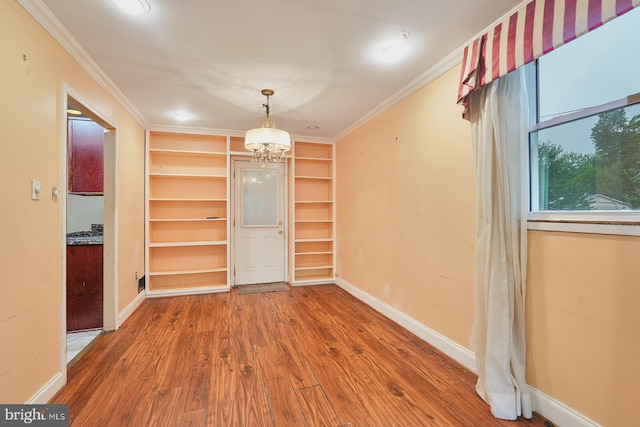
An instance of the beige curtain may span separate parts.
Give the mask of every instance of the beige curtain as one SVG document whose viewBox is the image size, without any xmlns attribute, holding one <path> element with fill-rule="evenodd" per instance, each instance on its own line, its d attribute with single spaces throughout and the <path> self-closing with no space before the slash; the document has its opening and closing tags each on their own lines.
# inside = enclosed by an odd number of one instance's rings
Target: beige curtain
<svg viewBox="0 0 640 427">
<path fill-rule="evenodd" d="M 477 392 L 490 406 L 494 417 L 513 420 L 519 416 L 531 418 L 532 412 L 529 390 L 525 378 L 525 363 L 526 359 L 524 301 L 526 277 L 526 222 L 522 196 L 523 182 L 526 178 L 526 171 L 521 170 L 528 127 L 528 111 L 526 71 L 524 66 L 471 93 L 469 101 L 469 117 L 471 122 L 475 158 L 477 205 L 475 264 L 475 309 L 474 340 L 478 375 Z"/>
</svg>

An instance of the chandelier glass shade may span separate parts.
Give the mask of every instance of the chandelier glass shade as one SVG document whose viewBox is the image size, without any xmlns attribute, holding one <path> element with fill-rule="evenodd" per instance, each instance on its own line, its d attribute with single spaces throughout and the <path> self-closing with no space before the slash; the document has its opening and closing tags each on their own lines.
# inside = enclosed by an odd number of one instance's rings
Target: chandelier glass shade
<svg viewBox="0 0 640 427">
<path fill-rule="evenodd" d="M 258 162 L 262 164 L 280 162 L 285 158 L 285 153 L 291 149 L 291 143 L 289 133 L 283 130 L 277 129 L 269 116 L 269 97 L 273 95 L 275 91 L 268 89 L 264 89 L 261 93 L 267 97 L 267 103 L 262 105 L 266 111 L 266 118 L 262 123 L 261 127 L 248 130 L 245 135 L 245 140 L 244 147 L 253 153 L 253 161 Z"/>
</svg>

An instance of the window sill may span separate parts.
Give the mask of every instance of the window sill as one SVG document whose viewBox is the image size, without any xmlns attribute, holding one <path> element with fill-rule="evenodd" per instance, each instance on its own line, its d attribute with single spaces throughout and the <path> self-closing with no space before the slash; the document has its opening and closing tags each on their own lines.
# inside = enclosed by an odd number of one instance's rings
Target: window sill
<svg viewBox="0 0 640 427">
<path fill-rule="evenodd" d="M 589 234 L 623 235 L 630 236 L 640 236 L 640 222 L 622 221 L 615 222 L 613 221 L 585 221 L 563 220 L 534 220 L 528 219 L 527 224 L 528 230 L 565 232 Z"/>
</svg>

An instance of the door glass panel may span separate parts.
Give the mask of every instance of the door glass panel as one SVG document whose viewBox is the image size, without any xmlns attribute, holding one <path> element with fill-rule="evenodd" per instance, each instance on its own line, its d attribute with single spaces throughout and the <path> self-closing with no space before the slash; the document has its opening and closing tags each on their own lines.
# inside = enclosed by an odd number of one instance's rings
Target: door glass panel
<svg viewBox="0 0 640 427">
<path fill-rule="evenodd" d="M 278 182 L 276 170 L 256 170 L 244 169 L 242 177 L 242 214 L 243 226 L 277 226 L 278 218 Z"/>
</svg>

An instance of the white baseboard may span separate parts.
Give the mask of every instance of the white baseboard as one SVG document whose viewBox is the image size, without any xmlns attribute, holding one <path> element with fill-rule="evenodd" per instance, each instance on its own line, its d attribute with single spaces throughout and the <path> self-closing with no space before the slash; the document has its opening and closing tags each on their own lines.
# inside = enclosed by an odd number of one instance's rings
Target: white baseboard
<svg viewBox="0 0 640 427">
<path fill-rule="evenodd" d="M 463 347 L 435 331 L 422 324 L 393 307 L 381 301 L 346 281 L 340 278 L 335 280 L 339 286 L 374 309 L 392 320 L 449 356 L 473 372 L 476 373 L 475 358 L 474 353 Z"/>
<path fill-rule="evenodd" d="M 49 402 L 55 395 L 65 384 L 65 378 L 62 372 L 59 371 L 35 394 L 25 403 L 28 404 L 45 404 Z"/>
<path fill-rule="evenodd" d="M 145 297 L 145 291 L 138 293 L 134 299 L 121 311 L 118 316 L 118 323 L 116 326 L 116 331 L 126 320 L 140 305 L 144 301 Z"/>
<path fill-rule="evenodd" d="M 340 278 L 336 278 L 336 284 L 352 295 L 398 324 L 408 330 L 461 364 L 471 371 L 477 374 L 474 353 L 424 325 L 393 307 L 358 288 L 354 285 Z M 533 410 L 551 421 L 558 426 L 565 427 L 599 427 L 599 425 L 587 417 L 540 391 L 530 386 L 531 397 Z"/>
<path fill-rule="evenodd" d="M 548 419 L 556 425 L 562 427 L 599 427 L 601 426 L 584 415 L 576 411 L 533 387 L 529 386 L 531 393 L 532 407 L 534 411 Z"/>
<path fill-rule="evenodd" d="M 225 292 L 229 292 L 231 288 L 229 285 L 222 285 L 224 286 L 219 286 L 191 288 L 184 288 L 177 291 L 151 291 L 147 290 L 146 295 L 147 298 L 168 297 L 193 295 L 215 293 Z"/>
</svg>

